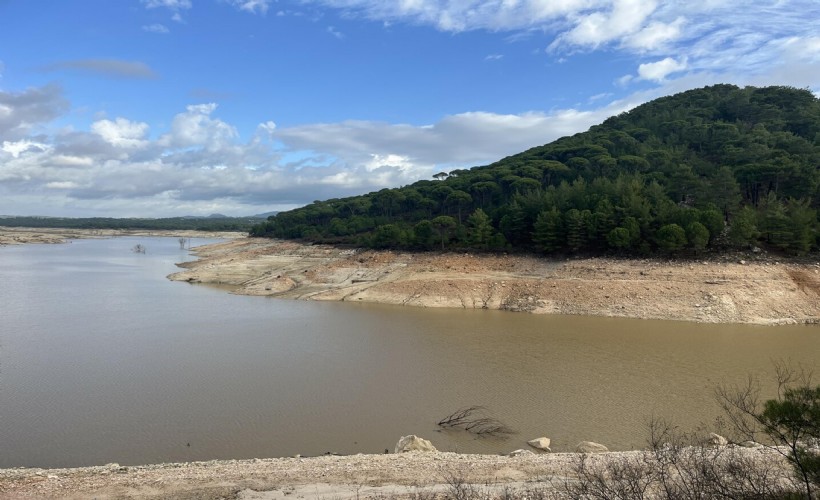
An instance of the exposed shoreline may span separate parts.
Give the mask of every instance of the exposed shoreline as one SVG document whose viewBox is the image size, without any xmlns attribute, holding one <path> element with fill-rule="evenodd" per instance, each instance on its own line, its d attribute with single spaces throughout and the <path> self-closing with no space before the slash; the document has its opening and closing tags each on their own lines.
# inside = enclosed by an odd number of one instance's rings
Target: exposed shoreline
<svg viewBox="0 0 820 500">
<path fill-rule="evenodd" d="M 339 499 L 413 497 L 415 493 L 448 492 L 454 478 L 471 485 L 500 492 L 504 489 L 535 489 L 546 492 L 553 492 L 575 476 L 574 466 L 579 455 L 574 453 L 555 453 L 527 454 L 517 456 L 477 455 L 435 452 L 413 452 L 400 454 L 336 456 L 241 460 L 226 460 L 122 467 L 117 464 L 69 469 L 0 469 L 0 498 L 69 498 L 76 499 L 145 498 L 201 499 L 234 498 L 251 500 L 291 498 L 311 499 L 332 498 Z M 755 460 L 771 463 L 779 461 L 785 471 L 789 467 L 781 456 L 768 448 L 746 449 L 736 448 L 737 452 Z M 639 460 L 643 451 L 595 453 L 589 458 L 597 463 L 625 459 Z"/>
<path fill-rule="evenodd" d="M 419 253 L 350 249 L 260 238 L 247 238 L 196 248 L 197 260 L 180 264 L 185 270 L 168 276 L 173 280 L 231 287 L 232 293 L 304 300 L 355 301 L 425 307 L 482 308 L 548 314 L 563 314 L 720 323 L 738 323 L 768 325 L 789 324 L 815 324 L 820 322 L 820 262 L 779 261 L 760 252 L 693 260 L 588 258 L 560 260 L 527 256 L 456 253 Z"/>
<path fill-rule="evenodd" d="M 246 237 L 246 233 L 236 232 L 214 232 L 190 230 L 166 230 L 90 229 L 35 228 L 11 227 L 0 226 L 0 246 L 28 244 L 60 244 L 72 239 L 82 239 L 105 238 L 124 236 L 145 236 L 168 237 L 203 238 L 237 239 Z"/>
</svg>

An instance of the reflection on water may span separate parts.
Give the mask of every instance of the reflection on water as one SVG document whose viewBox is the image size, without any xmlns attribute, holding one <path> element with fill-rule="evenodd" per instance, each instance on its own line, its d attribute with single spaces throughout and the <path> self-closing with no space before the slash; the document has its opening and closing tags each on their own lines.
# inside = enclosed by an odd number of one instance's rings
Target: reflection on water
<svg viewBox="0 0 820 500">
<path fill-rule="evenodd" d="M 789 358 L 812 367 L 820 357 L 820 328 L 815 326 L 767 327 L 516 314 L 493 311 L 423 309 L 357 304 L 299 302 L 229 295 L 223 291 L 165 280 L 176 262 L 188 258 L 173 238 L 121 238 L 106 240 L 81 240 L 67 245 L 0 248 L 0 305 L 0 466 L 76 466 L 117 462 L 123 464 L 197 460 L 385 451 L 402 435 L 414 433 L 430 439 L 444 451 L 498 453 L 520 448 L 526 440 L 544 435 L 552 438 L 554 451 L 568 450 L 581 440 L 594 440 L 620 450 L 644 445 L 646 421 L 653 415 L 671 418 L 685 428 L 709 421 L 718 413 L 711 394 L 718 382 L 742 382 L 748 373 L 770 373 L 772 359 Z M 439 432 L 434 423 L 458 407 L 479 404 L 519 433 L 507 439 L 478 440 L 459 431 Z M 145 256 L 129 251 L 138 242 L 148 247 Z"/>
</svg>

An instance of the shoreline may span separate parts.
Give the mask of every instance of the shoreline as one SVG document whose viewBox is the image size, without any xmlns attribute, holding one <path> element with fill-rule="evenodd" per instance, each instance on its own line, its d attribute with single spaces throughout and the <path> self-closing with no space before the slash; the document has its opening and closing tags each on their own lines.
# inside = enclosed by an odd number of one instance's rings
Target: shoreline
<svg viewBox="0 0 820 500">
<path fill-rule="evenodd" d="M 501 310 L 547 314 L 579 315 L 719 323 L 771 325 L 820 323 L 820 262 L 781 261 L 760 253 L 735 254 L 688 261 L 656 259 L 621 259 L 601 257 L 562 260 L 518 255 L 455 253 L 420 253 L 351 249 L 260 238 L 247 238 L 195 248 L 196 260 L 177 265 L 184 269 L 167 277 L 172 280 L 228 287 L 232 293 L 300 300 L 354 301 L 411 306 Z"/>
<path fill-rule="evenodd" d="M 236 239 L 246 237 L 246 233 L 234 232 L 213 232 L 190 230 L 155 230 L 101 229 L 77 229 L 43 228 L 6 227 L 0 226 L 0 248 L 7 246 L 29 244 L 61 244 L 73 239 L 109 238 L 123 236 L 175 237 Z"/>
<path fill-rule="evenodd" d="M 0 470 L 0 498 L 70 498 L 74 499 L 143 498 L 206 499 L 227 498 L 254 500 L 290 498 L 312 499 L 331 498 L 420 498 L 416 495 L 451 492 L 454 482 L 488 491 L 531 490 L 554 494 L 566 481 L 575 479 L 575 466 L 581 453 L 527 453 L 515 456 L 458 454 L 449 452 L 410 452 L 399 454 L 334 456 L 233 460 L 129 466 L 109 464 L 103 466 L 57 469 L 17 468 Z M 742 456 L 763 462 L 779 461 L 783 470 L 789 470 L 784 458 L 769 448 L 731 448 Z M 644 451 L 593 453 L 587 456 L 593 463 L 602 464 L 624 460 L 640 460 Z"/>
</svg>

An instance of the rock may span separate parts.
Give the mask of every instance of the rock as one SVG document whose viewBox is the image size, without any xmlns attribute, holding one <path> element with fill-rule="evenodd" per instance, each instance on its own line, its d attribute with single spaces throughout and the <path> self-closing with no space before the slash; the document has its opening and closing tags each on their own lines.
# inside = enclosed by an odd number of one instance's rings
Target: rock
<svg viewBox="0 0 820 500">
<path fill-rule="evenodd" d="M 535 455 L 535 453 L 530 450 L 520 449 L 518 449 L 513 451 L 506 455 L 509 457 L 528 456 Z"/>
<path fill-rule="evenodd" d="M 722 447 L 728 445 L 728 441 L 726 438 L 715 433 L 710 433 L 706 440 L 706 444 L 717 447 Z"/>
<path fill-rule="evenodd" d="M 547 452 L 551 452 L 550 445 L 551 441 L 550 438 L 544 437 L 541 437 L 528 441 L 527 444 L 534 448 Z"/>
<path fill-rule="evenodd" d="M 747 440 L 740 443 L 739 442 L 739 446 L 747 448 L 759 448 L 763 446 L 762 444 L 756 442 L 751 440 Z"/>
<path fill-rule="evenodd" d="M 582 441 L 576 446 L 575 451 L 578 453 L 601 453 L 609 451 L 607 447 L 601 444 L 593 442 L 587 441 Z"/>
<path fill-rule="evenodd" d="M 415 435 L 402 436 L 395 447 L 394 453 L 401 453 L 414 451 L 429 452 L 437 452 L 438 450 L 434 447 L 430 441 L 419 437 Z"/>
<path fill-rule="evenodd" d="M 739 264 L 744 265 L 746 265 L 746 261 L 745 260 L 741 260 L 740 259 Z"/>
</svg>

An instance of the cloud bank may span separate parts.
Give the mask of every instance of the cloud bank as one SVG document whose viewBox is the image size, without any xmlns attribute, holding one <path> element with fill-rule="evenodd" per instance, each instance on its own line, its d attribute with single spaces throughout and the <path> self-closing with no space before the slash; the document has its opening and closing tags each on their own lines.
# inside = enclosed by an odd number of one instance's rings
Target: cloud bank
<svg viewBox="0 0 820 500">
<path fill-rule="evenodd" d="M 216 103 L 192 104 L 169 118 L 169 131 L 152 138 L 149 124 L 122 117 L 95 120 L 86 131 L 64 130 L 49 135 L 34 132 L 69 108 L 58 87 L 43 87 L 16 94 L 0 93 L 0 109 L 11 110 L 0 114 L 0 201 L 14 193 L 15 205 L 0 203 L 0 213 L 42 213 L 36 208 L 48 205 L 76 215 L 117 213 L 122 216 L 158 216 L 220 212 L 238 215 L 295 207 L 319 199 L 349 195 L 410 183 L 443 170 L 484 164 L 590 126 L 630 104 L 621 102 L 592 112 L 562 110 L 549 113 L 533 112 L 513 115 L 473 112 L 446 116 L 434 124 L 422 126 L 366 121 L 351 121 L 280 128 L 272 121 L 261 122 L 250 138 L 239 137 L 236 127 L 220 119 Z"/>
</svg>

